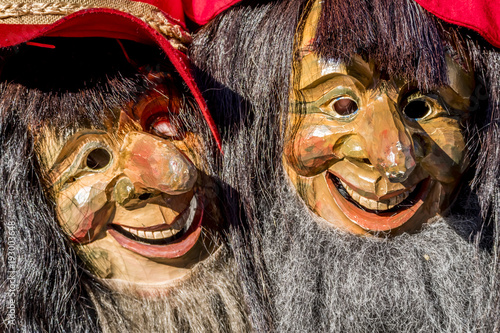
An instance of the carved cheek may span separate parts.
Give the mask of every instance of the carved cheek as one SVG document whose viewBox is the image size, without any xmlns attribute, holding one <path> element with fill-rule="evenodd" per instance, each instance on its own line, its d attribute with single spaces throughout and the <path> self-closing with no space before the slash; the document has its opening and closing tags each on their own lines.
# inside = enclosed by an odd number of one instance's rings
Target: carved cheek
<svg viewBox="0 0 500 333">
<path fill-rule="evenodd" d="M 453 119 L 444 119 L 432 122 L 432 124 L 423 124 L 422 127 L 426 134 L 424 134 L 427 147 L 427 153 L 421 162 L 422 167 L 435 179 L 442 183 L 453 183 L 458 181 L 461 175 L 467 167 L 468 163 L 465 157 L 466 150 L 466 146 L 464 138 L 457 121 Z"/>
<path fill-rule="evenodd" d="M 81 177 L 67 188 L 59 192 L 56 197 L 58 215 L 60 224 L 64 231 L 69 235 L 71 240 L 78 243 L 87 243 L 93 240 L 107 223 L 109 218 L 112 213 L 112 209 L 109 205 L 106 189 L 111 177 L 104 174 L 91 174 L 86 176 Z"/>
<path fill-rule="evenodd" d="M 336 144 L 343 135 L 343 131 L 336 126 L 332 126 L 327 121 L 317 122 L 309 121 L 304 123 L 290 140 L 286 143 L 285 150 L 287 161 L 298 174 L 307 177 L 314 176 L 323 172 L 331 166 L 338 157 L 334 153 L 334 148 Z"/>
</svg>

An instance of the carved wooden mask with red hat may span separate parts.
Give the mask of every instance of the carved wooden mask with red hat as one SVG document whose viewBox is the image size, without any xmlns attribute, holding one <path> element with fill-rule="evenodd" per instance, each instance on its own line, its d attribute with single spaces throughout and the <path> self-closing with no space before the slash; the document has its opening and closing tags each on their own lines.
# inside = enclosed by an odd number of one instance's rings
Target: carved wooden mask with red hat
<svg viewBox="0 0 500 333">
<path fill-rule="evenodd" d="M 30 2 L 22 8 L 15 7 L 4 9 L 0 23 L 1 47 L 9 47 L 41 37 L 107 37 L 112 44 L 119 38 L 159 47 L 168 66 L 141 67 L 138 71 L 149 76 L 150 81 L 158 83 L 119 109 L 102 111 L 106 114 L 100 127 L 81 125 L 75 132 L 63 137 L 60 130 L 48 125 L 36 130 L 38 134 L 37 151 L 47 177 L 47 186 L 54 199 L 59 223 L 90 271 L 111 285 L 121 289 L 121 282 L 130 283 L 146 291 L 167 287 L 188 276 L 196 264 L 207 259 L 217 249 L 217 233 L 222 223 L 215 192 L 215 185 L 207 175 L 206 145 L 201 134 L 184 130 L 180 119 L 182 111 L 201 112 L 199 119 L 205 122 L 216 143 L 220 148 L 219 136 L 203 99 L 190 73 L 189 61 L 184 53 L 191 38 L 185 30 L 185 12 L 188 6 L 195 15 L 190 18 L 196 22 L 214 16 L 226 3 L 213 4 L 208 12 L 192 11 L 198 7 L 185 1 L 137 1 L 117 0 L 104 3 L 99 1 L 75 1 L 56 8 L 50 2 L 41 10 Z M 186 108 L 186 100 L 191 100 L 194 106 Z"/>
</svg>

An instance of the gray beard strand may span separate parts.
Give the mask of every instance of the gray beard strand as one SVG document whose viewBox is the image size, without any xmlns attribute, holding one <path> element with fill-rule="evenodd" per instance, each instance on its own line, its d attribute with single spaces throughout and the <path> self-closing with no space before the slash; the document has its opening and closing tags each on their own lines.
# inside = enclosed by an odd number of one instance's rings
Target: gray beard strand
<svg viewBox="0 0 500 333">
<path fill-rule="evenodd" d="M 272 286 L 275 328 L 280 332 L 465 332 L 485 330 L 496 321 L 493 315 L 489 286 L 489 278 L 493 272 L 491 255 L 457 233 L 458 228 L 464 234 L 477 227 L 477 221 L 470 217 L 437 218 L 417 234 L 410 235 L 406 234 L 390 239 L 369 238 L 350 235 L 317 220 L 294 191 L 287 190 L 289 185 L 285 185 L 262 225 L 263 229 L 262 242 L 264 260 Z"/>
<path fill-rule="evenodd" d="M 197 265 L 192 275 L 186 280 L 172 288 L 167 295 L 142 298 L 123 294 L 116 292 L 97 290 L 91 286 L 87 286 L 97 311 L 100 326 L 105 333 L 120 332 L 246 332 L 250 330 L 241 290 L 234 268 L 234 260 L 226 246 L 222 245 L 215 255 L 203 262 Z"/>
</svg>

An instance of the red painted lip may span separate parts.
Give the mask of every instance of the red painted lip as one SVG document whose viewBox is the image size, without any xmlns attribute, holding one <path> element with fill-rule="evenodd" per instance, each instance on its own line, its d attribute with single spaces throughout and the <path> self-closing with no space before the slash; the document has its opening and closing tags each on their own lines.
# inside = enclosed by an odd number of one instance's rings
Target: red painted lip
<svg viewBox="0 0 500 333">
<path fill-rule="evenodd" d="M 419 187 L 419 191 L 413 199 L 416 203 L 410 207 L 402 207 L 398 210 L 378 213 L 366 211 L 362 209 L 342 196 L 338 190 L 331 177 L 337 177 L 332 174 L 327 173 L 326 179 L 331 195 L 340 209 L 347 218 L 362 228 L 368 231 L 378 232 L 389 231 L 401 226 L 407 222 L 417 213 L 424 203 L 424 201 L 431 189 L 431 182 L 430 178 L 426 178 L 416 186 Z"/>
<path fill-rule="evenodd" d="M 198 197 L 198 207 L 193 221 L 190 227 L 182 237 L 169 244 L 163 245 L 157 245 L 147 244 L 130 239 L 116 230 L 109 227 L 108 231 L 121 246 L 131 251 L 148 258 L 168 259 L 172 259 L 180 257 L 187 253 L 196 243 L 201 233 L 204 208 L 202 202 Z"/>
</svg>

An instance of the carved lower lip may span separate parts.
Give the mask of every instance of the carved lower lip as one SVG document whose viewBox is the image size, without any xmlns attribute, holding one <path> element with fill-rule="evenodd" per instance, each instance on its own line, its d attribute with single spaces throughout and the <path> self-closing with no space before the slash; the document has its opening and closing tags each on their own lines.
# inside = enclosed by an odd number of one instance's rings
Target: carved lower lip
<svg viewBox="0 0 500 333">
<path fill-rule="evenodd" d="M 346 217 L 354 223 L 367 231 L 378 232 L 388 231 L 401 226 L 410 220 L 422 206 L 426 197 L 430 190 L 430 178 L 425 179 L 415 186 L 415 190 L 409 194 L 408 198 L 404 200 L 390 209 L 381 211 L 363 208 L 356 200 L 352 199 L 346 191 L 343 196 L 339 191 L 339 187 L 340 179 L 328 172 L 326 176 L 327 183 L 331 194 L 336 203 Z"/>
<path fill-rule="evenodd" d="M 204 208 L 202 202 L 199 197 L 195 195 L 196 208 L 186 222 L 186 226 L 183 230 L 173 231 L 170 229 L 164 229 L 164 225 L 155 226 L 146 228 L 135 228 L 138 232 L 137 236 L 133 233 L 131 227 L 125 227 L 129 230 L 118 224 L 113 224 L 109 226 L 108 231 L 122 247 L 148 258 L 168 259 L 172 259 L 180 257 L 188 252 L 196 243 L 201 233 L 201 228 Z M 156 238 L 154 233 L 159 231 L 162 232 L 161 238 Z M 150 232 L 152 235 L 144 234 L 144 238 L 139 232 L 142 229 L 143 233 Z M 162 233 L 168 230 L 171 235 Z M 155 230 L 155 231 L 144 231 L 144 229 Z M 193 201 L 188 209 L 192 209 Z"/>
</svg>

